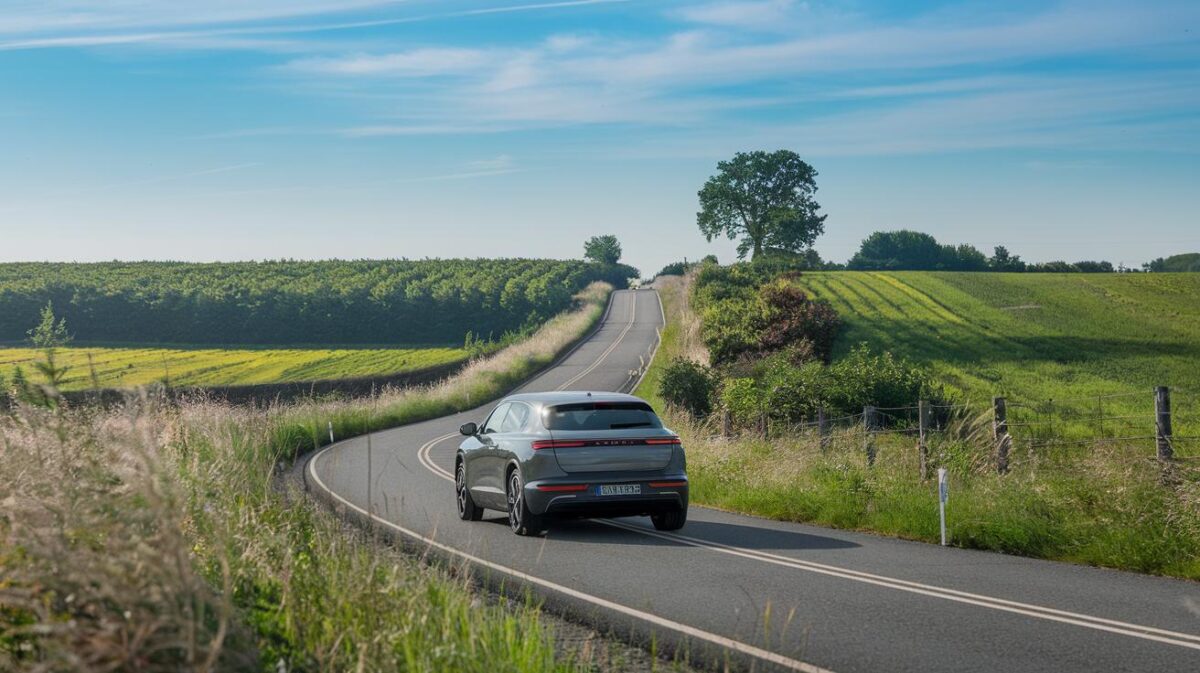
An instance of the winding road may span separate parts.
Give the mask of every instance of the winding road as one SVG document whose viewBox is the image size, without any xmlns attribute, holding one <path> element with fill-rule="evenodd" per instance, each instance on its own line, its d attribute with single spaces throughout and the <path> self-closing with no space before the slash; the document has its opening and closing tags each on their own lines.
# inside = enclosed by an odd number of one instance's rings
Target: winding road
<svg viewBox="0 0 1200 673">
<path fill-rule="evenodd" d="M 554 609 L 631 639 L 685 652 L 694 664 L 752 670 L 849 671 L 1200 671 L 1200 584 L 1190 582 L 925 544 L 725 513 L 692 505 L 687 525 L 677 534 L 654 531 L 647 518 L 561 522 L 542 540 L 513 536 L 502 513 L 488 512 L 483 522 L 464 522 L 457 518 L 451 473 L 460 423 L 482 420 L 490 405 L 468 412 L 335 443 L 312 455 L 303 470 L 308 487 L 349 514 L 370 520 L 419 548 L 470 564 L 485 581 L 528 588 Z M 558 363 L 522 387 L 522 392 L 567 389 L 630 391 L 641 360 L 653 352 L 664 314 L 653 290 L 616 291 L 597 330 Z"/>
</svg>

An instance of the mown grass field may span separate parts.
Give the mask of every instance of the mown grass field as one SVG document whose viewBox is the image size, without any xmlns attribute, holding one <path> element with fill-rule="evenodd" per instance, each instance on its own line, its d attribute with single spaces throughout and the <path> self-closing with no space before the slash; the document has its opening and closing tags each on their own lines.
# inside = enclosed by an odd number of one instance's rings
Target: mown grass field
<svg viewBox="0 0 1200 673">
<path fill-rule="evenodd" d="M 1198 435 L 1195 420 L 1200 276 L 1075 276 L 981 274 L 828 272 L 805 274 L 798 282 L 833 303 L 846 322 L 835 357 L 862 341 L 930 365 L 955 394 L 975 405 L 961 409 L 930 438 L 929 467 L 948 469 L 952 495 L 946 511 L 952 545 L 1200 580 L 1200 463 L 1196 463 L 1197 441 L 1176 441 L 1176 454 L 1185 457 L 1165 472 L 1155 459 L 1152 441 L 1113 439 L 1121 433 L 1152 433 L 1150 386 L 1159 383 L 1173 385 L 1177 434 Z M 687 289 L 678 278 L 658 282 L 668 323 L 659 352 L 637 393 L 653 402 L 687 446 L 692 503 L 777 519 L 868 531 L 928 542 L 939 540 L 935 480 L 920 479 L 915 437 L 896 428 L 875 436 L 876 464 L 867 465 L 862 426 L 837 426 L 827 447 L 812 430 L 776 429 L 768 440 L 753 432 L 722 438 L 718 418 L 696 419 L 664 407 L 657 388 L 664 366 L 675 356 L 693 357 L 704 349 L 690 326 L 698 319 L 687 307 Z M 1015 427 L 1011 472 L 997 475 L 988 398 L 1000 392 L 1031 406 L 1014 408 L 1010 417 L 1025 415 L 1031 425 Z M 1088 417 L 1099 398 L 1104 414 L 1132 417 L 1099 426 Z M 1041 433 L 1040 442 L 1022 441 L 1034 429 Z"/>
<path fill-rule="evenodd" d="M 1029 422 L 1038 433 L 1080 438 L 1092 431 L 1111 437 L 1151 434 L 1154 385 L 1172 386 L 1178 435 L 1200 433 L 1200 274 L 1036 274 L 925 272 L 806 272 L 797 282 L 815 296 L 829 300 L 846 323 L 835 346 L 835 358 L 862 342 L 929 365 L 948 389 L 963 400 L 986 404 L 993 395 L 1004 395 L 1012 401 L 1014 422 Z M 1091 420 L 1096 417 L 1110 417 L 1103 427 Z"/>
<path fill-rule="evenodd" d="M 131 387 L 165 381 L 176 386 L 211 386 L 305 381 L 396 374 L 463 360 L 468 356 L 464 349 L 444 346 L 412 346 L 379 348 L 219 348 L 71 347 L 58 350 L 59 363 L 70 368 L 64 390 Z M 0 346 L 0 376 L 11 378 L 15 367 L 21 366 L 29 376 L 32 363 L 42 358 L 42 353 L 34 348 Z"/>
</svg>

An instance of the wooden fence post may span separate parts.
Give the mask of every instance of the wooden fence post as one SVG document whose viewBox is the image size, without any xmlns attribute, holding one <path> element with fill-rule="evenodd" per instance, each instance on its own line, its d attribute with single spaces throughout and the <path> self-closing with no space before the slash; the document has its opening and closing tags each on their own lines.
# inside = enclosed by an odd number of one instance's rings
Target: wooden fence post
<svg viewBox="0 0 1200 673">
<path fill-rule="evenodd" d="M 824 407 L 818 409 L 818 429 L 820 440 L 820 448 L 822 452 L 827 451 L 830 443 L 830 429 L 829 422 Z"/>
<path fill-rule="evenodd" d="M 1159 385 L 1155 390 L 1155 401 L 1156 423 L 1155 433 L 1157 448 L 1157 459 L 1164 462 L 1171 461 L 1173 457 L 1171 408 L 1169 387 Z"/>
<path fill-rule="evenodd" d="M 721 421 L 721 433 L 723 437 L 728 438 L 732 436 L 731 419 L 731 414 L 728 407 L 722 408 Z"/>
<path fill-rule="evenodd" d="M 930 404 L 925 400 L 920 400 L 918 404 L 918 421 L 919 427 L 918 442 L 919 468 L 920 478 L 923 482 L 928 479 L 928 445 L 927 434 L 929 429 L 930 411 Z"/>
<path fill-rule="evenodd" d="M 1009 434 L 1006 416 L 1006 403 L 1004 397 L 993 397 L 994 420 L 993 427 L 993 434 L 996 445 L 996 451 L 997 469 L 1000 474 L 1005 474 L 1008 470 L 1009 451 L 1011 444 L 1011 438 Z"/>
<path fill-rule="evenodd" d="M 863 410 L 864 434 L 864 447 L 868 466 L 873 466 L 875 462 L 874 432 L 875 428 L 875 407 L 871 406 L 865 406 Z"/>
</svg>

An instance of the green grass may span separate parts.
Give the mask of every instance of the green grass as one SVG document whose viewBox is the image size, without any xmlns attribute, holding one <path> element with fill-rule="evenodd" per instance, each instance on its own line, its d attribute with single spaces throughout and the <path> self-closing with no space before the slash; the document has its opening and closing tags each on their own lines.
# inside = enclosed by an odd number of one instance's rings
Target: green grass
<svg viewBox="0 0 1200 673">
<path fill-rule="evenodd" d="M 1176 385 L 1177 429 L 1195 433 L 1196 350 L 1200 347 L 1200 275 L 1115 276 L 831 272 L 805 274 L 799 281 L 819 296 L 830 299 L 846 321 L 837 356 L 862 341 L 926 363 L 959 395 L 982 404 L 951 419 L 947 432 L 931 435 L 930 468 L 946 467 L 953 485 L 947 514 L 952 545 L 1200 580 L 1200 476 L 1193 443 L 1179 442 L 1175 450 L 1186 457 L 1164 477 L 1149 442 L 1095 438 L 1094 424 L 1085 417 L 1100 394 L 1131 396 L 1103 399 L 1105 414 L 1136 414 L 1128 428 L 1109 420 L 1105 431 L 1150 434 L 1150 385 Z M 809 432 L 775 432 L 770 442 L 754 436 L 716 438 L 714 426 L 664 409 L 668 425 L 681 434 L 687 449 L 692 503 L 767 517 L 937 542 L 939 534 L 935 483 L 920 480 L 914 438 L 891 433 L 876 438 L 877 463 L 867 466 L 861 429 L 837 431 L 826 451 Z M 1017 427 L 1012 470 L 1002 477 L 995 472 L 986 399 L 1001 392 L 1023 401 L 1064 397 L 1051 408 L 1014 409 L 1014 416 L 1057 420 L 1048 438 L 1089 435 L 1089 441 L 1032 449 L 1019 439 L 1034 426 Z M 661 293 L 668 322 L 659 352 L 637 394 L 658 403 L 656 383 L 671 354 L 694 353 L 698 345 L 681 326 L 695 320 L 682 303 L 685 289 L 669 288 Z"/>
<path fill-rule="evenodd" d="M 100 388 L 134 387 L 166 380 L 177 386 L 212 386 L 305 381 L 397 374 L 464 360 L 468 354 L 463 348 L 419 345 L 380 348 L 198 347 L 147 348 L 143 347 L 71 347 L 60 349 L 57 356 L 61 364 L 70 368 L 63 390 L 79 390 L 93 387 L 92 371 Z M 42 358 L 42 352 L 31 347 L 0 347 L 0 375 L 11 376 L 15 367 L 22 366 L 29 376 L 32 363 Z"/>
<path fill-rule="evenodd" d="M 577 309 L 551 319 L 536 333 L 435 386 L 387 392 L 372 401 L 312 400 L 262 410 L 200 401 L 165 406 L 134 396 L 120 409 L 18 407 L 0 415 L 0 456 L 13 478 L 0 481 L 0 500 L 13 505 L 0 522 L 0 670 L 90 670 L 128 668 L 130 662 L 147 671 L 222 670 L 561 672 L 623 666 L 599 648 L 562 651 L 533 602 L 520 596 L 498 602 L 480 594 L 457 568 L 431 567 L 352 530 L 332 511 L 290 488 L 280 489 L 279 464 L 327 442 L 325 422 L 332 422 L 338 439 L 465 409 L 497 396 L 542 368 L 597 322 L 610 287 L 591 287 Z"/>
<path fill-rule="evenodd" d="M 1034 274 L 922 272 L 807 272 L 797 281 L 807 292 L 830 301 L 846 323 L 834 349 L 836 358 L 861 341 L 930 366 L 938 378 L 963 400 L 986 404 L 993 395 L 1004 395 L 1014 403 L 1013 421 L 1035 423 L 1029 431 L 1073 439 L 1102 434 L 1109 437 L 1142 436 L 1153 434 L 1153 386 L 1172 386 L 1177 435 L 1200 435 L 1200 286 L 1200 274 Z M 1097 416 L 1136 416 L 1099 423 L 1094 420 Z M 1194 452 L 1194 442 L 1183 447 Z"/>
</svg>

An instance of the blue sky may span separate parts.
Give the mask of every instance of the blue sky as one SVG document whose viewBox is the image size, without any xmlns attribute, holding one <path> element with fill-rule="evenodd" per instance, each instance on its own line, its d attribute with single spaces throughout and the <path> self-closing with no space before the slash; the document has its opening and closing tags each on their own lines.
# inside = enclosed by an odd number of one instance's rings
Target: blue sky
<svg viewBox="0 0 1200 673">
<path fill-rule="evenodd" d="M 818 168 L 819 200 L 829 219 L 816 247 L 824 257 L 844 261 L 874 229 L 915 228 L 989 251 L 999 243 L 1030 260 L 1102 258 L 1129 264 L 1200 247 L 1200 2 L 802 2 L 798 0 L 699 1 L 233 0 L 187 3 L 164 0 L 0 0 L 0 260 L 221 259 L 470 256 L 579 256 L 586 236 L 614 232 L 625 245 L 627 260 L 649 274 L 668 261 L 712 253 L 731 260 L 735 243 L 704 240 L 695 227 L 696 192 L 718 161 L 739 150 L 789 148 Z"/>
</svg>

